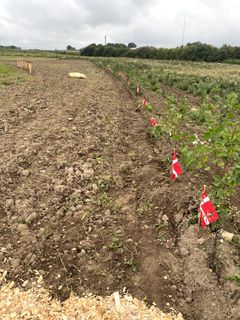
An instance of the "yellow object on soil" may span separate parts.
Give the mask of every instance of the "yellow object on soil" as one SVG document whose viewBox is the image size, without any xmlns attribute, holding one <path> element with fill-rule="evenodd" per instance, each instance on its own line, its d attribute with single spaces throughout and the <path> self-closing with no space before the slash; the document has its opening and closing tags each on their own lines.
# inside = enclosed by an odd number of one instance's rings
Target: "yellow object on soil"
<svg viewBox="0 0 240 320">
<path fill-rule="evenodd" d="M 82 73 L 75 72 L 71 72 L 67 75 L 69 75 L 69 77 L 73 78 L 86 79 L 86 75 Z"/>
</svg>

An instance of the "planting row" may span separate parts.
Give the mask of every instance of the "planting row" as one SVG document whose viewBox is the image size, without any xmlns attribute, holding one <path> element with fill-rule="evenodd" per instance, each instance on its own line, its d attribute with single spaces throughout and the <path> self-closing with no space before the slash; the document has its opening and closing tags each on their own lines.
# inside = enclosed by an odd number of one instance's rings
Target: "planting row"
<svg viewBox="0 0 240 320">
<path fill-rule="evenodd" d="M 202 176 L 207 178 L 212 190 L 211 197 L 213 197 L 219 211 L 223 213 L 221 223 L 234 223 L 236 228 L 239 229 L 239 217 L 234 217 L 233 209 L 229 202 L 235 195 L 240 184 L 240 112 L 239 95 L 238 90 L 232 90 L 229 82 L 228 88 L 229 94 L 225 93 L 220 96 L 213 96 L 213 89 L 209 95 L 205 92 L 201 100 L 195 104 L 188 99 L 186 95 L 171 94 L 164 92 L 162 85 L 162 78 L 167 77 L 167 73 L 158 71 L 162 68 L 156 65 L 153 67 L 149 64 L 145 64 L 141 62 L 136 62 L 121 61 L 112 59 L 92 60 L 100 67 L 105 69 L 109 72 L 125 82 L 130 89 L 138 88 L 137 94 L 140 95 L 137 102 L 137 109 L 140 109 L 142 105 L 142 99 L 144 96 L 143 108 L 147 111 L 156 119 L 157 125 L 149 127 L 150 134 L 154 140 L 160 139 L 161 143 L 168 143 L 178 150 L 184 167 L 195 176 Z M 148 101 L 148 97 L 152 91 L 155 91 L 162 103 L 153 106 Z M 178 75 L 180 83 L 190 79 L 188 75 L 183 74 L 182 78 Z M 161 149 L 162 160 L 169 161 L 169 154 L 164 153 Z M 221 79 L 215 79 L 221 85 Z"/>
</svg>

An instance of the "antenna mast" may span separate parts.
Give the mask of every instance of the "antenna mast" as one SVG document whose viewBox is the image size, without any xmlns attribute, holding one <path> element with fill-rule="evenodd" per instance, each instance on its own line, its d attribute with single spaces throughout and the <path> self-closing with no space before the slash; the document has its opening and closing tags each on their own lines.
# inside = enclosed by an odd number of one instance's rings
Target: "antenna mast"
<svg viewBox="0 0 240 320">
<path fill-rule="evenodd" d="M 185 9 L 184 20 L 183 28 L 182 39 L 182 47 L 184 44 L 185 33 L 186 25 L 186 19 L 187 13 Z"/>
</svg>

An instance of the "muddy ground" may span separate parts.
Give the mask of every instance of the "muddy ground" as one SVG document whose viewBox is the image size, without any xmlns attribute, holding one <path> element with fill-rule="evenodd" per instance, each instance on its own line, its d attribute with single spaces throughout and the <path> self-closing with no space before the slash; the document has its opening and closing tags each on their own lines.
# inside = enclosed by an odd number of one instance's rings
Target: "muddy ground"
<svg viewBox="0 0 240 320">
<path fill-rule="evenodd" d="M 32 280 L 40 273 L 54 296 L 64 301 L 72 291 L 79 295 L 88 292 L 100 295 L 110 294 L 116 290 L 125 291 L 150 303 L 154 302 L 166 312 L 173 308 L 183 313 L 185 319 L 206 320 L 239 319 L 240 309 L 240 291 L 235 282 L 227 281 L 225 277 L 236 274 L 239 257 L 235 247 L 221 240 L 214 234 L 204 231 L 199 235 L 194 225 L 189 225 L 188 221 L 193 211 L 197 210 L 199 201 L 196 195 L 195 180 L 185 174 L 177 182 L 170 179 L 169 164 L 161 160 L 161 147 L 153 143 L 148 134 L 148 124 L 142 111 L 137 113 L 134 98 L 122 84 L 87 61 L 69 61 L 38 59 L 33 61 L 33 74 L 20 84 L 11 84 L 0 89 L 0 268 L 8 271 L 8 277 L 19 285 L 30 286 Z M 86 80 L 70 79 L 67 74 L 71 71 L 79 71 L 88 75 Z M 171 152 L 172 146 L 165 146 Z"/>
</svg>

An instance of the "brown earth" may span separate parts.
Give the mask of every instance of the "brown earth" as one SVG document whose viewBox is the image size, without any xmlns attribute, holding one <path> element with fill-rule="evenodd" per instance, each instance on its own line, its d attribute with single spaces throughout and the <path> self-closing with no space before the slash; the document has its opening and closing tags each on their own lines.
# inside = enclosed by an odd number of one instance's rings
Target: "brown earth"
<svg viewBox="0 0 240 320">
<path fill-rule="evenodd" d="M 226 281 L 226 277 L 237 273 L 238 256 L 234 247 L 222 241 L 215 235 L 204 231 L 199 235 L 194 226 L 189 226 L 188 219 L 199 206 L 194 179 L 184 174 L 178 181 L 170 181 L 169 164 L 161 159 L 161 147 L 155 145 L 148 136 L 148 124 L 143 112 L 136 112 L 135 101 L 124 86 L 86 61 L 68 61 L 37 59 L 33 62 L 34 73 L 22 84 L 14 84 L 1 88 L 0 113 L 0 268 L 8 271 L 8 278 L 26 287 L 31 286 L 31 280 L 40 274 L 54 296 L 62 300 L 66 299 L 72 291 L 79 295 L 88 292 L 100 295 L 108 295 L 115 291 L 128 291 L 134 296 L 150 303 L 154 302 L 166 312 L 172 307 L 183 314 L 186 319 L 207 320 L 239 319 L 240 307 L 240 291 L 234 282 Z M 67 73 L 72 71 L 78 71 L 87 75 L 87 80 L 69 79 Z M 164 145 L 163 147 L 172 150 L 172 145 Z"/>
</svg>

